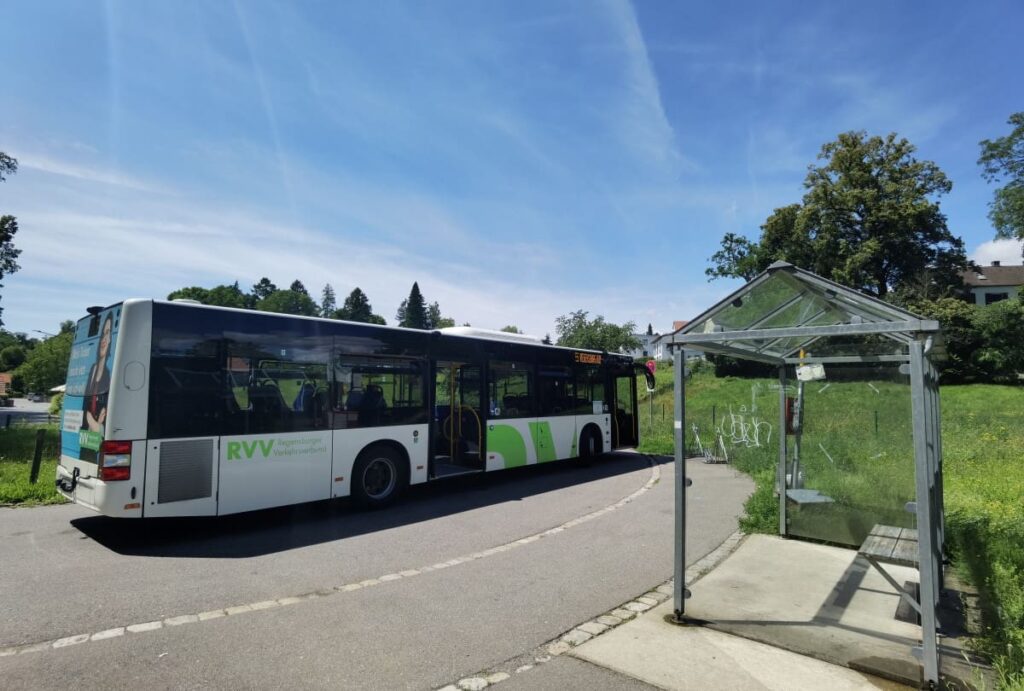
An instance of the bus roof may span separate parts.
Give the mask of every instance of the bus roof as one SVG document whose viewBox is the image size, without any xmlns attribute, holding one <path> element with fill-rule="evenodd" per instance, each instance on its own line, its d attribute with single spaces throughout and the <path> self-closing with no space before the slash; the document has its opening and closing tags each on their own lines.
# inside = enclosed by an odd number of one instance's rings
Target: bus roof
<svg viewBox="0 0 1024 691">
<path fill-rule="evenodd" d="M 124 303 L 135 302 L 149 302 L 198 309 L 235 312 L 287 319 L 312 321 L 332 324 L 343 323 L 388 330 L 394 330 L 417 334 L 434 333 L 445 337 L 474 340 L 502 341 L 523 345 L 577 352 L 587 352 L 631 359 L 628 355 L 591 349 L 570 347 L 544 343 L 533 336 L 469 327 L 449 327 L 433 330 L 423 330 L 406 327 L 366 323 L 320 317 L 288 314 L 230 307 L 200 304 L 192 300 L 164 300 L 149 298 L 132 298 L 123 301 Z"/>
</svg>

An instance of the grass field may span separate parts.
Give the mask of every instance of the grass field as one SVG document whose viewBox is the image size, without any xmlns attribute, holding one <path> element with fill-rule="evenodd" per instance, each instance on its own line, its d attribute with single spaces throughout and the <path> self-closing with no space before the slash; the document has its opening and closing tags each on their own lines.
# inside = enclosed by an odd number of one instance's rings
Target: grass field
<svg viewBox="0 0 1024 691">
<path fill-rule="evenodd" d="M 42 427 L 45 432 L 42 459 L 37 484 L 30 484 L 29 479 L 38 426 L 15 426 L 5 429 L 0 429 L 0 504 L 51 503 L 63 503 L 63 499 L 56 491 L 54 484 L 57 462 L 60 452 L 60 440 L 56 425 Z"/>
<path fill-rule="evenodd" d="M 960 572 L 980 588 L 985 597 L 987 635 L 977 643 L 997 661 L 1006 688 L 1024 688 L 1024 415 L 1024 388 L 989 385 L 942 386 L 941 393 L 946 520 L 949 549 Z M 855 545 L 873 522 L 912 525 L 912 517 L 903 510 L 904 503 L 914 499 L 914 475 L 909 385 L 881 379 L 869 380 L 817 382 L 805 386 L 805 421 L 801 456 L 804 485 L 835 499 L 835 504 L 791 512 L 790 530 L 793 534 Z M 749 532 L 778 532 L 778 501 L 775 494 L 779 420 L 778 381 L 716 377 L 707 372 L 695 374 L 686 384 L 687 442 L 693 452 L 692 424 L 696 423 L 703 443 L 713 441 L 713 430 L 721 428 L 731 463 L 754 478 L 756 486 L 740 525 Z M 659 370 L 652 426 L 646 396 L 639 402 L 643 452 L 672 453 L 672 369 Z"/>
</svg>

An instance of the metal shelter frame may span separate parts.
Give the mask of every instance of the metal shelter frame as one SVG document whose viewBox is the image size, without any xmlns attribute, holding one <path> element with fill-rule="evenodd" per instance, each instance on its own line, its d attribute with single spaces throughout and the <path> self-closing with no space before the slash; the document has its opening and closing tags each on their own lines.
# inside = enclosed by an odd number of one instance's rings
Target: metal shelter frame
<svg viewBox="0 0 1024 691">
<path fill-rule="evenodd" d="M 777 366 L 780 386 L 780 425 L 777 479 L 779 490 L 780 536 L 787 537 L 787 504 L 786 365 L 802 364 L 900 363 L 900 371 L 910 375 L 916 502 L 912 508 L 917 518 L 920 591 L 918 602 L 899 589 L 921 614 L 922 646 L 914 651 L 922 662 L 925 683 L 939 684 L 938 624 L 936 611 L 943 582 L 944 518 L 938 373 L 932 360 L 944 355 L 936 323 L 782 261 L 778 262 L 674 333 L 670 344 L 674 350 L 675 402 L 674 425 L 675 469 L 675 518 L 674 608 L 676 621 L 685 621 L 685 600 L 691 595 L 685 584 L 686 489 L 691 483 L 685 473 L 685 404 L 684 347 Z M 830 354 L 798 357 L 812 344 Z"/>
</svg>

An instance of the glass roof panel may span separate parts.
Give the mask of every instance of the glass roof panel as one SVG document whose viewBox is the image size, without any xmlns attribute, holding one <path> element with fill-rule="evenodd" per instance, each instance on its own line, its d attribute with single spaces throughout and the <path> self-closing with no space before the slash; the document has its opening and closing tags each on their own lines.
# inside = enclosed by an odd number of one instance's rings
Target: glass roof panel
<svg viewBox="0 0 1024 691">
<path fill-rule="evenodd" d="M 687 327 L 688 331 L 703 333 L 722 331 L 744 330 L 786 304 L 801 294 L 798 287 L 785 280 L 779 280 L 778 276 L 773 275 L 753 289 L 735 297 L 692 329 Z"/>
<path fill-rule="evenodd" d="M 693 342 L 691 347 L 717 352 L 748 353 L 774 361 L 797 354 L 802 346 L 817 356 L 876 355 L 905 355 L 908 351 L 906 344 L 910 333 L 921 329 L 919 318 L 911 313 L 782 262 L 778 262 L 687 325 L 673 340 L 685 342 L 688 335 L 780 329 L 790 329 L 788 334 L 773 339 L 768 335 L 755 339 L 724 338 L 720 341 Z M 825 326 L 856 325 L 874 323 L 906 324 L 906 329 L 887 334 L 849 334 L 825 336 L 811 332 L 794 334 L 792 330 Z"/>
</svg>

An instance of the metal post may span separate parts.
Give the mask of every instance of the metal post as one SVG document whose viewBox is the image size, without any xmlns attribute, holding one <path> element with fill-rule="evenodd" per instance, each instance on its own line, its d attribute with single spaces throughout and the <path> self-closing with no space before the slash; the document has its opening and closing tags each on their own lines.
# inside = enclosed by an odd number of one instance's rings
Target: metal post
<svg viewBox="0 0 1024 691">
<path fill-rule="evenodd" d="M 945 554 L 945 521 L 944 496 L 943 457 L 941 423 L 941 406 L 939 384 L 939 372 L 929 360 L 932 373 L 935 428 L 935 448 L 936 498 L 937 509 L 936 513 L 938 520 L 938 548 L 941 556 Z M 944 570 L 940 582 L 944 588 Z"/>
<path fill-rule="evenodd" d="M 30 484 L 35 484 L 38 478 L 40 467 L 45 434 L 45 428 L 37 429 L 35 446 L 32 465 L 30 471 L 30 476 L 29 480 Z"/>
<path fill-rule="evenodd" d="M 686 497 L 685 444 L 684 424 L 685 416 L 684 404 L 685 398 L 685 387 L 683 348 L 678 346 L 674 350 L 674 450 L 675 472 L 675 513 L 674 550 L 674 585 L 673 589 L 674 617 L 677 622 L 682 622 L 685 612 L 685 600 L 689 594 L 685 582 Z"/>
<path fill-rule="evenodd" d="M 919 546 L 920 594 L 922 637 L 922 658 L 925 682 L 937 685 L 939 681 L 939 673 L 936 610 L 937 595 L 935 591 L 936 571 L 942 565 L 935 559 L 933 515 L 929 456 L 928 443 L 929 414 L 926 396 L 925 358 L 921 341 L 915 340 L 910 345 L 911 390 L 916 489 L 916 509 Z"/>
<path fill-rule="evenodd" d="M 777 436 L 779 443 L 779 459 L 777 483 L 779 488 L 779 534 L 784 537 L 787 533 L 786 504 L 786 492 L 787 488 L 786 477 L 787 452 L 786 415 L 786 374 L 785 365 L 780 365 L 779 370 L 779 403 L 780 407 L 779 418 L 779 432 Z"/>
<path fill-rule="evenodd" d="M 803 484 L 800 478 L 801 468 L 801 452 L 803 417 L 804 389 L 804 381 L 799 381 L 797 385 L 797 393 L 793 420 L 794 438 L 793 447 L 794 455 L 793 460 L 791 486 L 797 490 L 802 488 Z"/>
</svg>

